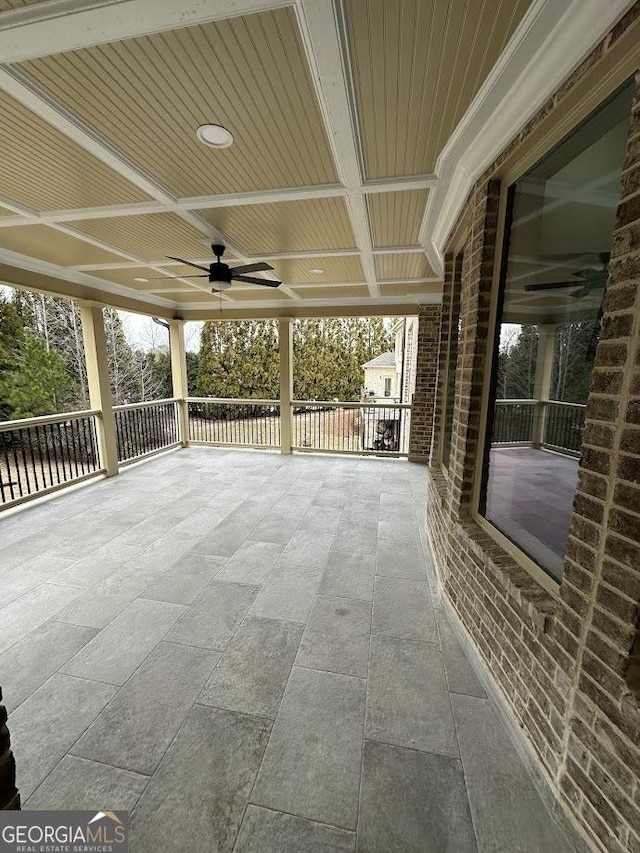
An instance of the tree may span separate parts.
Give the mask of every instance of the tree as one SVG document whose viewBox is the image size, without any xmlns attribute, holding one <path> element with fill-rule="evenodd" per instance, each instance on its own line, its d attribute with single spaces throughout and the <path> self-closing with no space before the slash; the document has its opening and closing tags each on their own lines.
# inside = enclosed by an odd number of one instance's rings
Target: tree
<svg viewBox="0 0 640 853">
<path fill-rule="evenodd" d="M 10 407 L 13 419 L 25 418 L 57 413 L 60 409 L 60 402 L 65 400 L 70 383 L 63 359 L 55 351 L 48 351 L 46 341 L 30 329 L 27 328 L 20 346 L 19 358 L 15 367 L 2 378 L 0 388 L 0 395 Z"/>
<path fill-rule="evenodd" d="M 198 361 L 196 381 L 196 395 L 212 397 L 252 397 L 266 399 L 278 398 L 279 393 L 279 370 L 277 329 L 275 321 L 247 321 L 243 322 L 223 321 L 207 321 L 203 327 Z"/>
<path fill-rule="evenodd" d="M 20 348 L 24 337 L 22 320 L 14 303 L 8 300 L 0 292 L 0 420 L 12 419 L 12 407 L 6 397 L 7 391 L 6 387 L 12 373 L 18 366 Z"/>
<path fill-rule="evenodd" d="M 24 326 L 30 328 L 45 340 L 47 350 L 56 352 L 63 359 L 70 381 L 66 409 L 86 409 L 89 405 L 89 400 L 80 313 L 79 307 L 70 300 L 46 296 L 29 291 L 16 290 L 12 301 L 20 315 Z"/>
<path fill-rule="evenodd" d="M 498 397 L 509 399 L 533 399 L 538 341 L 538 333 L 537 326 L 531 325 L 523 325 L 519 327 L 506 326 L 503 331 L 498 361 L 498 372 L 497 387 Z"/>
<path fill-rule="evenodd" d="M 565 402 L 585 403 L 588 395 L 592 364 L 595 351 L 593 344 L 598 332 L 598 321 L 563 324 L 557 327 L 555 340 L 554 367 L 552 385 L 552 398 Z"/>
</svg>

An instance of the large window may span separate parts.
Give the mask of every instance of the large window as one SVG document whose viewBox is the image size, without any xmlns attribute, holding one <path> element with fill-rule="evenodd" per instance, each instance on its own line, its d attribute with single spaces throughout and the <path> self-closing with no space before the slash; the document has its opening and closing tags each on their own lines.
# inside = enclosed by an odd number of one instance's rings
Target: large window
<svg viewBox="0 0 640 853">
<path fill-rule="evenodd" d="M 552 577 L 560 581 L 570 522 L 590 377 L 599 334 L 602 302 L 608 269 L 631 107 L 631 86 L 624 87 L 510 189 L 508 219 L 509 239 L 499 295 L 498 332 L 493 364 L 492 393 L 480 512 Z"/>
</svg>

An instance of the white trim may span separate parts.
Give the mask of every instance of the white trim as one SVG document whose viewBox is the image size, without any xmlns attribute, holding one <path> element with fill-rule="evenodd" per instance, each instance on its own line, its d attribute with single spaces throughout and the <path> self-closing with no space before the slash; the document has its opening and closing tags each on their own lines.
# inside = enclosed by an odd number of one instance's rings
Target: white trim
<svg viewBox="0 0 640 853">
<path fill-rule="evenodd" d="M 420 240 L 435 271 L 442 274 L 444 245 L 475 181 L 536 112 L 633 4 L 633 0 L 534 0 L 510 41 L 439 156 L 435 170 L 438 180 L 436 188 L 429 196 L 420 233 Z"/>
<path fill-rule="evenodd" d="M 124 39 L 205 23 L 210 21 L 227 19 L 291 5 L 291 0 L 151 0 L 120 0 L 116 3 L 79 0 L 53 0 L 53 2 L 33 4 L 25 8 L 0 14 L 0 55 L 5 63 L 15 63 L 43 56 Z M 105 15 L 104 7 L 109 7 L 110 13 Z"/>
<path fill-rule="evenodd" d="M 361 260 L 371 297 L 379 296 L 373 253 L 373 248 L 367 207 L 362 190 L 363 181 L 360 162 L 360 150 L 357 137 L 357 111 L 351 97 L 347 80 L 348 64 L 332 0 L 296 0 L 295 8 L 305 50 L 340 179 L 348 191 L 346 202 L 356 243 L 361 253 Z"/>
<path fill-rule="evenodd" d="M 400 305 L 415 306 L 425 304 L 440 304 L 442 295 L 427 293 L 404 296 L 397 296 L 368 298 L 364 303 L 362 298 L 342 298 L 338 304 L 330 299 L 304 299 L 295 307 L 308 308 L 331 308 L 368 307 L 389 305 L 396 306 Z M 294 304 L 290 301 L 264 301 L 256 300 L 251 302 L 245 301 L 231 302 L 225 305 L 225 309 L 232 311 L 240 310 L 247 312 L 264 309 L 271 311 L 281 309 L 292 308 Z M 177 311 L 191 312 L 211 309 L 211 302 L 206 303 L 175 303 L 174 306 Z"/>
</svg>

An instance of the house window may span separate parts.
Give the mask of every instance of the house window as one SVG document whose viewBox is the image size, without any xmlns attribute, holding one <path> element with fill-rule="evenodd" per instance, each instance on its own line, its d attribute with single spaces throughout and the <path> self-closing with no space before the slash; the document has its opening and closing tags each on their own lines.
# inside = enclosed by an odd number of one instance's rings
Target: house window
<svg viewBox="0 0 640 853">
<path fill-rule="evenodd" d="M 391 395 L 391 385 L 392 381 L 390 377 L 386 377 L 384 380 L 384 396 L 386 397 L 390 397 Z"/>
<path fill-rule="evenodd" d="M 460 297 L 463 257 L 461 252 L 455 257 L 449 306 L 449 312 L 445 321 L 446 345 L 447 349 L 445 367 L 444 402 L 444 419 L 442 435 L 442 464 L 448 468 L 449 464 L 452 436 L 456 370 L 460 327 Z"/>
<path fill-rule="evenodd" d="M 487 520 L 557 581 L 561 579 L 577 477 L 586 402 L 600 328 L 601 309 L 608 270 L 631 109 L 632 89 L 627 85 L 510 188 L 508 218 L 509 238 L 503 263 L 486 444 L 480 510 Z"/>
</svg>

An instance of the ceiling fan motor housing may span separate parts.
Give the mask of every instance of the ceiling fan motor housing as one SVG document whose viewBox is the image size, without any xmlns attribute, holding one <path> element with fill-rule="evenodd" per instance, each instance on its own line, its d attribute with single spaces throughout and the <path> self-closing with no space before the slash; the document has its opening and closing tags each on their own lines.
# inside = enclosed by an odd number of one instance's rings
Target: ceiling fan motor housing
<svg viewBox="0 0 640 853">
<path fill-rule="evenodd" d="M 215 290 L 225 290 L 231 287 L 232 275 L 232 270 L 228 265 L 220 262 L 215 262 L 210 265 L 209 276 L 209 282 L 215 285 Z"/>
</svg>

